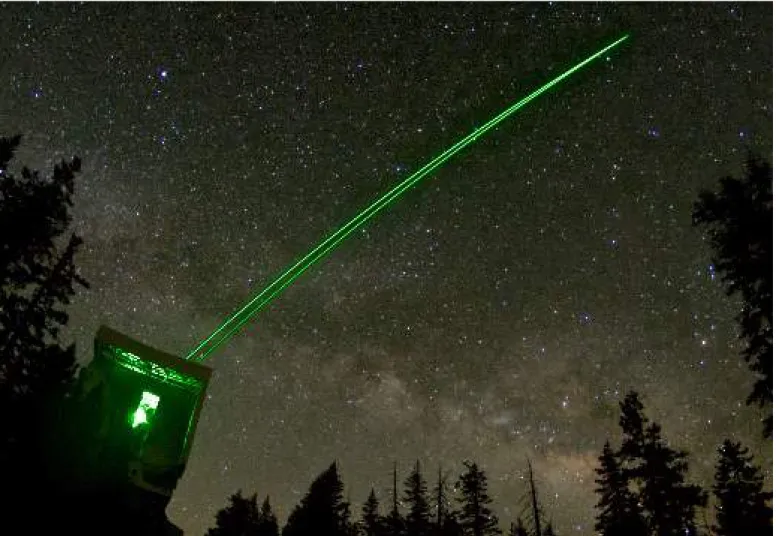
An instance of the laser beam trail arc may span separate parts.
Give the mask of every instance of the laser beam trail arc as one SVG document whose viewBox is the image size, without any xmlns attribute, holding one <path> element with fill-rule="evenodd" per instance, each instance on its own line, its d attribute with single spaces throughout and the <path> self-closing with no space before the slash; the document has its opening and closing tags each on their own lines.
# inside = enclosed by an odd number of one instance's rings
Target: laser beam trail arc
<svg viewBox="0 0 776 536">
<path fill-rule="evenodd" d="M 201 342 L 187 355 L 186 359 L 201 361 L 208 357 L 214 350 L 230 338 L 257 313 L 268 304 L 303 273 L 379 212 L 394 202 L 405 192 L 444 163 L 473 142 L 540 95 L 614 48 L 630 37 L 626 34 L 597 52 L 562 73 L 506 109 L 441 153 L 375 201 L 319 244 L 285 271 L 244 306 L 224 321 L 217 329 Z"/>
</svg>

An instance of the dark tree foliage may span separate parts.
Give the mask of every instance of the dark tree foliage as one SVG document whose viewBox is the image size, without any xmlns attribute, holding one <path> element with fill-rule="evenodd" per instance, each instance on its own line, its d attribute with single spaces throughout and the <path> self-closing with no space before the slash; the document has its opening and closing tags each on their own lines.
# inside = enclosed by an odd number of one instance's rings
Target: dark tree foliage
<svg viewBox="0 0 776 536">
<path fill-rule="evenodd" d="M 698 486 L 685 483 L 684 478 L 688 468 L 686 452 L 670 448 L 662 439 L 660 426 L 655 423 L 649 423 L 642 413 L 643 407 L 636 392 L 630 392 L 621 404 L 621 416 L 620 421 L 624 435 L 622 447 L 618 455 L 622 470 L 629 483 L 633 482 L 638 490 L 638 497 L 649 532 L 657 536 L 685 536 L 689 532 L 696 532 L 694 521 L 696 510 L 706 504 L 707 496 Z"/>
<path fill-rule="evenodd" d="M 500 534 L 498 526 L 498 520 L 489 507 L 491 500 L 487 492 L 487 479 L 484 471 L 480 470 L 476 463 L 465 461 L 464 465 L 466 470 L 459 478 L 457 487 L 460 493 L 459 501 L 460 505 L 460 511 L 458 515 L 458 520 L 464 536 L 492 536 Z"/>
<path fill-rule="evenodd" d="M 243 496 L 239 489 L 238 492 L 230 497 L 230 504 L 218 512 L 216 516 L 216 527 L 212 528 L 207 531 L 206 536 L 259 536 L 266 533 L 260 533 L 260 516 L 257 501 L 257 495 L 255 494 L 247 498 Z M 268 505 L 268 501 L 264 502 Z"/>
<path fill-rule="evenodd" d="M 3 485 L 8 491 L 3 505 L 9 514 L 22 512 L 30 491 L 38 492 L 51 478 L 51 468 L 44 461 L 54 458 L 50 450 L 59 447 L 59 438 L 51 437 L 56 414 L 64 404 L 65 393 L 73 381 L 76 368 L 74 346 L 63 347 L 59 341 L 60 330 L 69 321 L 65 310 L 78 285 L 88 287 L 86 281 L 78 275 L 73 259 L 82 241 L 76 234 L 68 232 L 72 217 L 70 213 L 76 173 L 81 170 L 79 158 L 56 165 L 51 178 L 42 178 L 38 172 L 23 168 L 19 177 L 10 171 L 9 164 L 22 138 L 18 136 L 11 139 L 0 138 L 0 420 L 3 424 L 0 436 L 0 462 L 3 473 Z"/>
<path fill-rule="evenodd" d="M 643 412 L 643 406 L 638 397 L 636 392 L 632 391 L 627 393 L 625 399 L 620 404 L 620 413 L 619 424 L 623 433 L 623 440 L 619 455 L 626 459 L 634 459 L 638 458 L 643 454 L 644 436 L 644 429 L 648 421 Z M 627 478 L 631 476 L 627 468 L 624 470 Z"/>
<path fill-rule="evenodd" d="M 457 519 L 457 514 L 451 506 L 446 489 L 446 483 L 440 468 L 438 472 L 438 479 L 433 491 L 436 503 L 435 508 L 435 518 L 432 533 L 435 536 L 457 536 L 461 533 L 461 529 Z"/>
<path fill-rule="evenodd" d="M 717 501 L 716 508 L 716 524 L 714 528 L 716 536 L 763 536 L 772 534 L 772 512 L 768 504 L 771 499 L 771 494 L 763 491 L 764 479 L 759 469 L 752 463 L 753 457 L 742 445 L 726 439 L 719 450 L 719 457 L 716 469 L 713 491 Z"/>
<path fill-rule="evenodd" d="M 432 526 L 430 508 L 427 496 L 427 486 L 420 471 L 420 465 L 417 461 L 415 467 L 408 477 L 405 482 L 405 495 L 404 499 L 409 508 L 409 512 L 405 515 L 405 536 L 430 536 Z"/>
<path fill-rule="evenodd" d="M 543 536 L 555 536 L 555 533 L 553 528 L 552 523 L 548 523 L 545 527 L 543 531 Z"/>
<path fill-rule="evenodd" d="M 528 531 L 525 526 L 522 519 L 518 518 L 516 523 L 512 523 L 510 529 L 509 536 L 529 536 Z"/>
<path fill-rule="evenodd" d="M 641 515 L 637 496 L 628 488 L 628 479 L 624 474 L 608 440 L 599 459 L 600 466 L 596 470 L 598 477 L 595 481 L 597 485 L 596 492 L 599 496 L 599 500 L 596 506 L 598 510 L 595 527 L 596 533 L 601 536 L 647 536 L 647 531 L 645 523 Z"/>
<path fill-rule="evenodd" d="M 707 495 L 699 486 L 685 483 L 685 476 L 688 469 L 687 452 L 671 449 L 662 439 L 660 427 L 653 423 L 648 427 L 643 462 L 640 475 L 643 485 L 641 496 L 648 522 L 658 536 L 683 536 L 696 530 L 695 522 L 696 510 L 705 506 L 707 502 Z"/>
<path fill-rule="evenodd" d="M 349 519 L 349 506 L 343 499 L 343 485 L 338 473 L 336 461 L 313 482 L 307 494 L 291 513 L 287 522 L 282 531 L 283 536 L 307 536 L 311 535 L 324 536 L 350 536 L 352 529 Z"/>
<path fill-rule="evenodd" d="M 404 533 L 404 519 L 397 510 L 392 509 L 382 520 L 387 536 L 402 536 Z"/>
<path fill-rule="evenodd" d="M 433 491 L 433 495 L 435 499 L 435 511 L 434 534 L 438 534 L 440 531 L 444 520 L 446 508 L 447 497 L 444 480 L 442 476 L 441 465 L 438 470 L 438 474 L 437 483 Z"/>
<path fill-rule="evenodd" d="M 394 462 L 393 475 L 392 502 L 392 507 L 389 513 L 382 520 L 386 536 L 402 536 L 404 529 L 404 520 L 399 511 L 399 505 L 397 485 L 397 472 L 396 465 Z"/>
<path fill-rule="evenodd" d="M 384 536 L 384 527 L 379 512 L 379 503 L 373 488 L 372 488 L 368 497 L 362 508 L 360 528 L 360 534 L 363 536 Z"/>
<path fill-rule="evenodd" d="M 743 306 L 738 318 L 741 339 L 747 344 L 742 353 L 750 368 L 758 376 L 747 402 L 757 404 L 761 407 L 772 403 L 773 370 L 772 325 L 773 248 L 772 167 L 750 155 L 747 164 L 747 172 L 744 179 L 722 178 L 719 192 L 702 191 L 694 207 L 692 224 L 705 227 L 713 250 L 712 260 L 721 276 L 728 295 L 741 295 Z M 764 435 L 769 436 L 772 430 L 772 420 L 770 414 L 764 421 Z"/>
<path fill-rule="evenodd" d="M 463 536 L 464 532 L 460 522 L 458 520 L 458 516 L 456 512 L 450 511 L 445 514 L 442 523 L 441 528 L 436 529 L 435 534 L 442 536 Z"/>
<path fill-rule="evenodd" d="M 352 518 L 351 507 L 350 501 L 348 499 L 345 503 L 345 522 L 346 534 L 349 536 L 359 536 L 360 530 L 358 521 Z"/>
<path fill-rule="evenodd" d="M 269 496 L 267 496 L 262 504 L 258 520 L 258 527 L 257 536 L 279 536 L 279 527 L 277 519 L 271 508 Z"/>
<path fill-rule="evenodd" d="M 88 286 L 85 280 L 77 274 L 73 258 L 82 241 L 75 233 L 71 233 L 64 248 L 60 247 L 71 222 L 71 209 L 75 175 L 81 169 L 78 157 L 69 163 L 63 162 L 56 166 L 50 179 L 41 178 L 38 172 L 23 168 L 20 180 L 8 170 L 8 164 L 20 141 L 18 136 L 10 140 L 0 138 L 0 358 L 0 375 L 6 402 L 13 402 L 43 392 L 58 392 L 72 380 L 75 371 L 73 347 L 63 348 L 58 344 L 59 331 L 68 322 L 68 316 L 62 307 L 68 305 L 77 285 Z"/>
</svg>

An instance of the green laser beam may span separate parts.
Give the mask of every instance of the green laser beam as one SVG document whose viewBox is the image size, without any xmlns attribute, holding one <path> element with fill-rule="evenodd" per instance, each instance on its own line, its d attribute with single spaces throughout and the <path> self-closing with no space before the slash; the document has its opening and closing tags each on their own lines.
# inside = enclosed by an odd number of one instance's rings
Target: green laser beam
<svg viewBox="0 0 776 536">
<path fill-rule="evenodd" d="M 379 198 L 341 227 L 284 272 L 245 305 L 229 317 L 212 333 L 195 347 L 185 358 L 200 361 L 205 359 L 218 347 L 231 337 L 258 312 L 308 269 L 379 212 L 387 207 L 401 195 L 452 157 L 527 104 L 591 62 L 600 57 L 630 37 L 626 34 L 543 85 L 519 101 L 509 107 L 447 149 Z"/>
</svg>

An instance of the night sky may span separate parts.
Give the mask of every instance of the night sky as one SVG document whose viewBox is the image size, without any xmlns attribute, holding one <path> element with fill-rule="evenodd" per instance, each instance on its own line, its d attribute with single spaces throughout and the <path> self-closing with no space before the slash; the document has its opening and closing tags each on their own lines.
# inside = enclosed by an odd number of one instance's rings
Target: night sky
<svg viewBox="0 0 776 536">
<path fill-rule="evenodd" d="M 0 19 L 0 135 L 25 135 L 15 163 L 47 170 L 58 159 L 79 154 L 85 165 L 76 185 L 74 228 L 86 241 L 76 261 L 93 288 L 79 292 L 71 307 L 71 337 L 83 362 L 91 358 L 93 335 L 102 323 L 167 352 L 185 354 L 271 278 L 384 191 L 497 112 L 627 31 L 633 36 L 626 44 L 534 102 L 418 186 L 303 277 L 206 363 L 215 371 L 188 467 L 168 510 L 172 520 L 191 534 L 201 534 L 236 489 L 270 495 L 282 523 L 318 473 L 338 459 L 349 499 L 360 507 L 372 485 L 385 502 L 396 460 L 402 481 L 417 457 L 431 481 L 439 462 L 452 479 L 468 457 L 485 467 L 503 529 L 526 502 L 526 456 L 532 459 L 547 517 L 562 534 L 593 534 L 593 467 L 607 437 L 619 442 L 618 403 L 630 388 L 641 392 L 647 415 L 661 424 L 671 445 L 691 451 L 691 477 L 708 487 L 718 445 L 726 436 L 744 442 L 770 468 L 772 443 L 760 440 L 759 412 L 743 403 L 754 379 L 738 356 L 736 301 L 725 296 L 700 230 L 691 227 L 691 210 L 698 193 L 728 173 L 740 177 L 748 149 L 772 159 L 772 4 L 84 4 L 3 4 Z"/>
</svg>

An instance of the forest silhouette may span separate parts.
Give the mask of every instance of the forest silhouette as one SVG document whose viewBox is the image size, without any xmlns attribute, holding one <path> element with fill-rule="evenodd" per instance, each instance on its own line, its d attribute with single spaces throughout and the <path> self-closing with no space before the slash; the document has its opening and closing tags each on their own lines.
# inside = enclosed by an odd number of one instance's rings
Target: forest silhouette
<svg viewBox="0 0 776 536">
<path fill-rule="evenodd" d="M 3 469 L 2 534 L 181 534 L 163 513 L 169 499 L 161 500 L 138 512 L 127 507 L 131 486 L 95 487 L 79 485 L 80 455 L 94 445 L 83 445 L 84 429 L 75 417 L 90 410 L 90 402 L 76 404 L 73 393 L 78 373 L 74 345 L 64 346 L 59 335 L 69 319 L 65 308 L 80 289 L 89 286 L 76 267 L 75 258 L 83 239 L 70 230 L 76 178 L 82 167 L 78 157 L 56 165 L 50 178 L 23 167 L 18 175 L 8 168 L 22 137 L 0 138 L 0 410 L 4 424 L 0 438 L 0 458 Z M 689 453 L 671 447 L 659 424 L 648 418 L 638 393 L 631 390 L 620 403 L 620 442 L 602 444 L 596 479 L 596 533 L 605 536 L 683 536 L 701 534 L 724 536 L 761 536 L 772 532 L 771 494 L 765 491 L 764 475 L 745 446 L 721 437 L 713 488 L 707 491 L 688 481 Z M 319 474 L 281 528 L 268 495 L 259 506 L 257 495 L 232 494 L 217 515 L 207 536 L 492 536 L 506 532 L 509 536 L 549 536 L 556 533 L 533 484 L 531 509 L 513 519 L 501 520 L 493 513 L 486 472 L 475 462 L 466 460 L 453 483 L 444 480 L 440 468 L 431 490 L 418 462 L 400 486 L 395 468 L 391 503 L 381 505 L 373 488 L 361 505 L 350 505 L 343 497 L 343 481 L 336 461 Z M 718 192 L 701 192 L 693 212 L 693 223 L 708 231 L 713 260 L 727 292 L 743 302 L 738 321 L 744 348 L 742 356 L 756 377 L 748 403 L 769 410 L 762 424 L 766 439 L 772 432 L 772 172 L 771 165 L 749 156 L 744 178 L 722 178 Z M 712 501 L 716 517 L 710 525 L 699 522 L 700 512 Z"/>
</svg>

